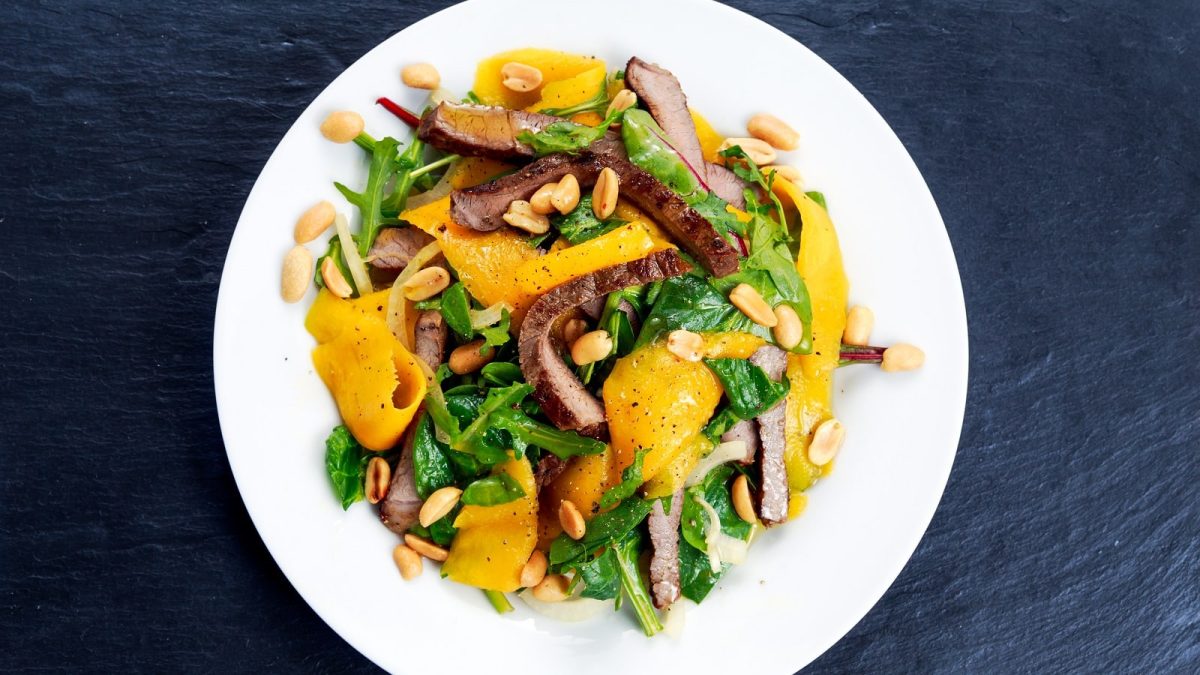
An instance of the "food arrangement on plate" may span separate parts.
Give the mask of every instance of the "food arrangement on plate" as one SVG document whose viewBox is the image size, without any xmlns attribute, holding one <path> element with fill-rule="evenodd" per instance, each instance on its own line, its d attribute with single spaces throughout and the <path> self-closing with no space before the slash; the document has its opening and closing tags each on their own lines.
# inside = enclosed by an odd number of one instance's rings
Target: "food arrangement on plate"
<svg viewBox="0 0 1200 675">
<path fill-rule="evenodd" d="M 299 303 L 313 284 L 319 289 L 305 323 L 317 343 L 311 358 L 343 417 L 326 442 L 326 467 L 343 508 L 363 499 L 378 506 L 382 524 L 402 538 L 393 555 L 405 580 L 421 574 L 425 560 L 440 562 L 442 577 L 482 589 L 499 612 L 510 611 L 509 592 L 548 616 L 577 621 L 628 602 L 646 636 L 660 632 L 681 596 L 700 604 L 761 533 L 801 515 L 810 488 L 829 473 L 847 431 L 833 413 L 833 370 L 850 364 L 878 364 L 884 372 L 919 369 L 925 357 L 914 345 L 870 346 L 873 315 L 864 307 L 847 308 L 848 284 L 824 194 L 805 189 L 797 169 L 778 163 L 778 152 L 797 149 L 800 135 L 779 117 L 760 113 L 749 118 L 746 137 L 725 138 L 689 107 L 681 85 L 668 69 L 634 57 L 613 73 L 601 59 L 540 49 L 517 49 L 481 61 L 472 90 L 461 98 L 443 89 L 432 64 L 411 64 L 401 71 L 405 85 L 431 91 L 427 108 L 419 116 L 384 98 L 377 101 L 415 131 L 407 142 L 367 134 L 362 116 L 345 110 L 328 115 L 320 130 L 330 141 L 357 145 L 370 161 L 365 186 L 335 185 L 360 216 L 356 232 L 332 202 L 321 202 L 300 216 L 283 269 L 283 299 Z M 308 247 L 332 227 L 336 230 L 316 260 Z"/>
</svg>

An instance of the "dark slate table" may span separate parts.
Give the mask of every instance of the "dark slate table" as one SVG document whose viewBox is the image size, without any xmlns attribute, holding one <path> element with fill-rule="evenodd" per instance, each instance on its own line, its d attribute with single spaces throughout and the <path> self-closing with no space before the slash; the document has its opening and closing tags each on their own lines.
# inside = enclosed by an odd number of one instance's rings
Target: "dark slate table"
<svg viewBox="0 0 1200 675">
<path fill-rule="evenodd" d="M 913 155 L 941 208 L 961 266 L 971 330 L 971 387 L 960 452 L 940 509 L 913 560 L 874 610 L 808 672 L 1197 672 L 1200 668 L 1200 155 L 1200 4 L 1192 0 L 1005 0 L 994 2 L 871 0 L 740 1 L 735 4 L 796 36 L 849 78 L 884 115 Z M 211 384 L 211 325 L 224 254 L 242 203 L 270 151 L 298 113 L 338 72 L 395 31 L 441 6 L 444 2 L 174 2 L 10 0 L 0 10 L 0 378 L 0 670 L 369 672 L 374 668 L 310 612 L 268 556 L 242 506 L 224 455 Z"/>
</svg>

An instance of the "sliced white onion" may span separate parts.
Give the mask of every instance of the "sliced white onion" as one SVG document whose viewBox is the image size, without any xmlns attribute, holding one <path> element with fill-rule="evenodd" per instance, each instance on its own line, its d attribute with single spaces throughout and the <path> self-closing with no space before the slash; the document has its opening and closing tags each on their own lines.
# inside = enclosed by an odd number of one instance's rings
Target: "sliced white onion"
<svg viewBox="0 0 1200 675">
<path fill-rule="evenodd" d="M 708 523 L 705 535 L 707 553 L 712 573 L 718 573 L 721 569 L 721 561 L 716 544 L 721 533 L 719 516 L 715 509 L 701 495 L 695 495 L 694 499 L 705 511 L 708 517 Z"/>
<path fill-rule="evenodd" d="M 460 163 L 454 161 L 444 173 L 440 180 L 431 188 L 424 192 L 409 197 L 406 201 L 405 209 L 413 209 L 421 207 L 438 200 L 450 194 L 452 190 L 452 177 Z"/>
<path fill-rule="evenodd" d="M 511 314 L 514 308 L 508 303 L 501 301 L 494 304 L 482 310 L 469 310 L 470 321 L 472 328 L 477 330 L 494 325 L 501 320 L 503 312 L 507 311 Z"/>
<path fill-rule="evenodd" d="M 746 454 L 746 445 L 744 441 L 729 441 L 718 445 L 706 456 L 701 459 L 685 481 L 685 487 L 691 487 L 702 482 L 705 477 L 712 469 L 719 465 L 727 462 L 744 458 Z"/>
<path fill-rule="evenodd" d="M 343 256 L 351 274 L 360 297 L 370 293 L 374 290 L 365 265 L 359 254 L 349 230 L 348 222 L 343 214 L 339 213 L 335 217 L 334 225 L 341 244 Z"/>
<path fill-rule="evenodd" d="M 678 638 L 681 636 L 685 626 L 685 601 L 681 599 L 668 606 L 663 612 L 663 632 L 667 635 L 673 638 Z"/>
<path fill-rule="evenodd" d="M 459 99 L 451 90 L 443 87 L 437 87 L 430 92 L 429 98 L 431 105 L 436 106 L 444 102 L 458 103 Z"/>
<path fill-rule="evenodd" d="M 390 290 L 388 300 L 387 323 L 394 336 L 410 351 L 413 347 L 408 335 L 406 314 L 408 305 L 408 301 L 403 292 L 403 284 L 414 275 L 426 264 L 437 256 L 441 250 L 438 241 L 433 241 L 418 251 L 397 277 Z"/>
<path fill-rule="evenodd" d="M 609 600 L 604 601 L 591 598 L 578 597 L 551 603 L 541 601 L 535 598 L 530 590 L 526 589 L 518 593 L 518 597 L 535 612 L 559 621 L 570 622 L 577 622 L 589 620 L 607 611 L 613 611 L 614 605 L 613 601 Z"/>
</svg>

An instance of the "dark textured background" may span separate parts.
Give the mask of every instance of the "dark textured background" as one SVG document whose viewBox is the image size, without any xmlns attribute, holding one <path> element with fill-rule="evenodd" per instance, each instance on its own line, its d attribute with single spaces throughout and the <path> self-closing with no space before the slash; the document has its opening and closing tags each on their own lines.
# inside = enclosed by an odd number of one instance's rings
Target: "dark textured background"
<svg viewBox="0 0 1200 675">
<path fill-rule="evenodd" d="M 877 607 L 809 672 L 1196 672 L 1200 667 L 1200 114 L 1200 4 L 1194 0 L 930 2 L 892 1 L 741 1 L 733 3 L 790 33 L 836 67 L 879 109 L 911 152 L 941 208 L 959 260 L 971 322 L 971 387 L 961 448 L 943 503 L 915 557 Z M 269 558 L 240 502 L 223 452 L 211 386 L 211 325 L 224 254 L 245 195 L 272 149 L 297 114 L 343 68 L 395 31 L 443 5 L 439 2 L 7 1 L 0 8 L 0 447 L 0 669 L 367 672 L 374 669 L 309 611 Z"/>
</svg>

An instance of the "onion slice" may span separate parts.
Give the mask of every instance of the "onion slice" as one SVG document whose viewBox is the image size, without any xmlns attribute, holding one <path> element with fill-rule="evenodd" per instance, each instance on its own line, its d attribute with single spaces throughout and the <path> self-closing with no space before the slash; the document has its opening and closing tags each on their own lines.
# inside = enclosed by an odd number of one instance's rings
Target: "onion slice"
<svg viewBox="0 0 1200 675">
<path fill-rule="evenodd" d="M 350 233 L 348 223 L 344 215 L 340 213 L 335 216 L 334 225 L 341 244 L 343 256 L 358 291 L 359 298 L 374 291 L 365 264 L 359 254 L 355 243 Z"/>
<path fill-rule="evenodd" d="M 421 207 L 449 195 L 452 190 L 452 177 L 455 174 L 460 163 L 456 162 L 447 169 L 439 180 L 433 187 L 426 191 L 409 197 L 406 202 L 405 209 L 413 209 Z"/>
<path fill-rule="evenodd" d="M 412 342 L 408 335 L 406 318 L 408 301 L 403 292 L 403 284 L 411 278 L 425 265 L 432 260 L 441 252 L 440 246 L 437 241 L 433 241 L 418 251 L 397 277 L 391 288 L 388 298 L 387 323 L 393 334 L 405 348 L 411 351 L 413 347 Z"/>
<path fill-rule="evenodd" d="M 494 325 L 499 322 L 502 318 L 504 311 L 508 311 L 511 315 L 513 308 L 510 304 L 502 301 L 494 304 L 482 310 L 469 310 L 470 321 L 472 328 L 477 330 Z"/>
<path fill-rule="evenodd" d="M 691 487 L 702 482 L 709 472 L 718 465 L 744 458 L 746 454 L 746 442 L 738 440 L 722 443 L 718 445 L 707 455 L 700 460 L 685 481 L 685 487 Z"/>
</svg>

